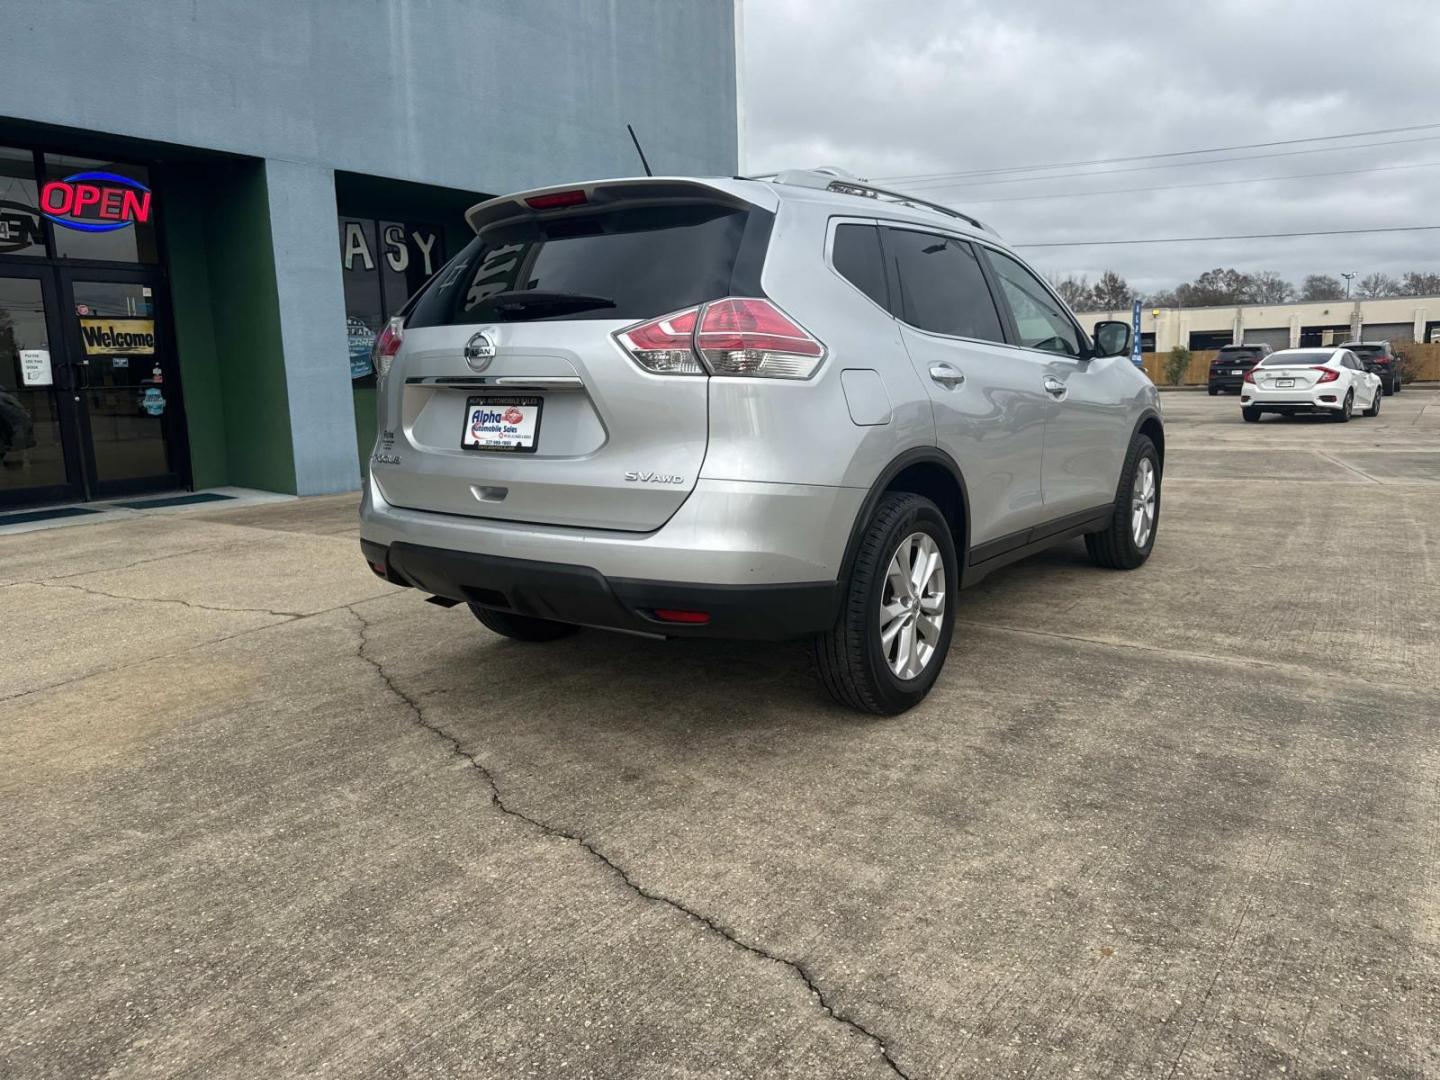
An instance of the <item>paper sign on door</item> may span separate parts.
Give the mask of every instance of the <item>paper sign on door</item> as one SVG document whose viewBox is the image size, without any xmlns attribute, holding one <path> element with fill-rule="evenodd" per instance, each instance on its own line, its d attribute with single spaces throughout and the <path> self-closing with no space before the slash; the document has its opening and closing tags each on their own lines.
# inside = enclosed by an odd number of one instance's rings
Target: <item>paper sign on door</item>
<svg viewBox="0 0 1440 1080">
<path fill-rule="evenodd" d="M 53 386 L 53 379 L 50 354 L 49 350 L 20 350 L 19 355 L 23 386 Z"/>
</svg>

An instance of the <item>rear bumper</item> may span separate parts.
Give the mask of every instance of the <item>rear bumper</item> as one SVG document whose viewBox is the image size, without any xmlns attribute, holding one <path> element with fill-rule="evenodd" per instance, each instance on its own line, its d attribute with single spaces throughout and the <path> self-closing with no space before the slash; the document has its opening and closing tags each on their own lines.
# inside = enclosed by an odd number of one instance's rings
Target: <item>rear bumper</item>
<svg viewBox="0 0 1440 1080">
<path fill-rule="evenodd" d="M 651 533 L 637 533 L 541 525 L 406 509 L 390 505 L 375 483 L 367 483 L 361 507 L 361 539 L 368 562 L 383 567 L 389 580 L 449 598 L 566 622 L 667 635 L 777 639 L 806 635 L 830 628 L 838 609 L 838 581 L 847 543 L 867 492 L 862 489 L 702 479 L 670 521 Z M 658 608 L 709 612 L 711 621 L 702 626 L 659 622 L 651 613 Z"/>
<path fill-rule="evenodd" d="M 593 567 L 535 561 L 449 550 L 401 542 L 385 546 L 361 540 L 362 552 L 373 568 L 383 567 L 388 580 L 439 596 L 509 612 L 587 626 L 669 636 L 775 640 L 811 635 L 831 627 L 838 611 L 839 587 L 835 581 L 793 584 L 723 585 L 608 578 Z M 667 622 L 654 613 L 666 609 L 705 613 L 710 617 L 704 625 Z"/>
<path fill-rule="evenodd" d="M 1241 407 L 1281 412 L 1312 411 L 1337 411 L 1342 407 L 1345 390 L 1336 390 L 1333 383 L 1320 385 L 1307 390 L 1258 391 L 1248 386 L 1242 392 Z M 1332 400 L 1321 400 L 1328 397 Z"/>
<path fill-rule="evenodd" d="M 1232 375 L 1227 373 L 1222 375 L 1214 372 L 1210 374 L 1207 387 L 1228 390 L 1237 390 L 1243 386 L 1243 374 Z"/>
</svg>

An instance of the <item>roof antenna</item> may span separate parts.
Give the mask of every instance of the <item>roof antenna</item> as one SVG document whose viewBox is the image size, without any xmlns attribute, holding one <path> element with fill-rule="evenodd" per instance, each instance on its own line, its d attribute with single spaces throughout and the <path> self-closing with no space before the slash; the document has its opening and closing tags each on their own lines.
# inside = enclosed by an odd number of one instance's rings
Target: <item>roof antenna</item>
<svg viewBox="0 0 1440 1080">
<path fill-rule="evenodd" d="M 626 124 L 627 129 L 644 168 L 647 177 L 654 176 L 651 169 L 632 125 Z"/>
</svg>

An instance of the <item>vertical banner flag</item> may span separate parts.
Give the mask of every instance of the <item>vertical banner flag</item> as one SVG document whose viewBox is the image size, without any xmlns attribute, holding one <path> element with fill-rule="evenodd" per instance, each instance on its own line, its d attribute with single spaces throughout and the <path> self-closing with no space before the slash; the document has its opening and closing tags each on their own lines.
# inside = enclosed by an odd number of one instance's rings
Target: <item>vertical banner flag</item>
<svg viewBox="0 0 1440 1080">
<path fill-rule="evenodd" d="M 1133 301 L 1132 312 L 1132 342 L 1131 359 L 1133 364 L 1138 367 L 1143 366 L 1141 344 L 1141 316 L 1142 304 L 1140 298 Z"/>
</svg>

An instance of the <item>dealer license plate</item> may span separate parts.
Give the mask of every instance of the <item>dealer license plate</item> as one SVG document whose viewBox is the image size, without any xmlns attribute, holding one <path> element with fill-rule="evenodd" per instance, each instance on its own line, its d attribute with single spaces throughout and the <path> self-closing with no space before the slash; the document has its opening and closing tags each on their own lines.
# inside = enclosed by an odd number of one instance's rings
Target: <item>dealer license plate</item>
<svg viewBox="0 0 1440 1080">
<path fill-rule="evenodd" d="M 1234 375 L 1238 375 L 1243 374 L 1243 369 L 1231 369 L 1230 374 Z"/>
<path fill-rule="evenodd" d="M 1278 388 L 1284 388 L 1293 387 L 1296 381 L 1292 378 L 1277 378 L 1274 385 Z"/>
<path fill-rule="evenodd" d="M 543 399 L 537 396 L 485 396 L 467 398 L 461 442 L 461 449 L 529 453 L 536 451 Z"/>
</svg>

